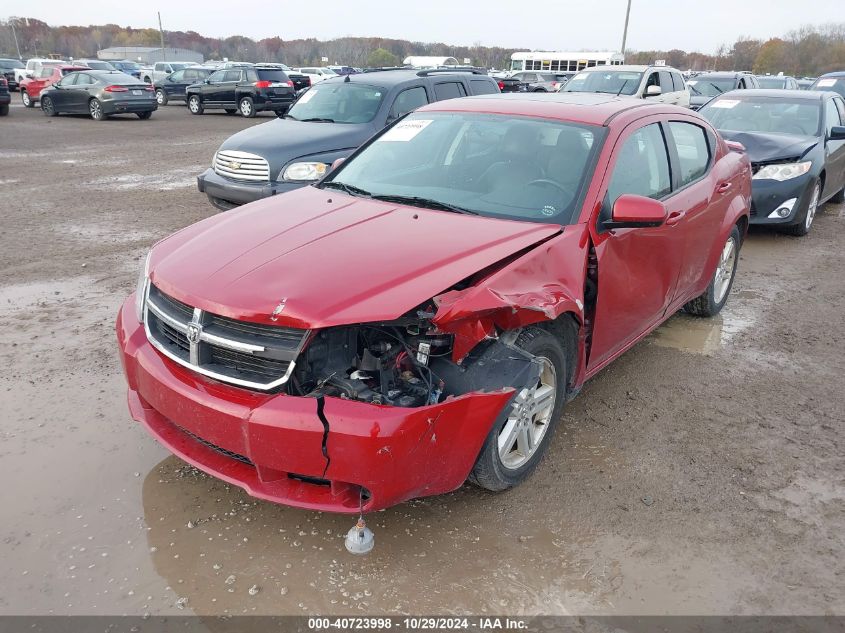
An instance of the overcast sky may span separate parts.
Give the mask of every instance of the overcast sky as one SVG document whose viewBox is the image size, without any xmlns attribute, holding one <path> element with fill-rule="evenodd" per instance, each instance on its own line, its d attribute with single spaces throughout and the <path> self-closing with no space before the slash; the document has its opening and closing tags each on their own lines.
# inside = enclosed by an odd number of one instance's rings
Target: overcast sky
<svg viewBox="0 0 845 633">
<path fill-rule="evenodd" d="M 512 0 L 320 0 L 316 2 L 204 0 L 197 2 L 76 2 L 64 0 L 4 0 L 2 12 L 8 15 L 35 17 L 53 25 L 82 25 L 112 23 L 138 28 L 157 27 L 156 11 L 160 9 L 165 30 L 193 30 L 207 36 L 222 37 L 239 34 L 258 39 L 277 35 L 284 39 L 311 37 L 323 39 L 345 36 L 375 36 L 466 45 L 477 43 L 544 50 L 618 50 L 621 46 L 626 0 L 535 0 L 529 3 Z M 677 48 L 712 53 L 721 43 L 732 44 L 740 34 L 763 39 L 778 36 L 802 25 L 845 21 L 845 0 L 633 0 L 627 48 L 638 50 Z"/>
</svg>

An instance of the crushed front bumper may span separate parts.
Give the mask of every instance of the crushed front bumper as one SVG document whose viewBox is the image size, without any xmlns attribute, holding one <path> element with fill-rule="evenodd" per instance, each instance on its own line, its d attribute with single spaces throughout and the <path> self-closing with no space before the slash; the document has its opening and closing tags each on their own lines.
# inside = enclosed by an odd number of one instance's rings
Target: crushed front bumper
<svg viewBox="0 0 845 633">
<path fill-rule="evenodd" d="M 788 225 L 796 223 L 802 211 L 807 207 L 811 193 L 811 185 L 814 180 L 813 175 L 807 174 L 802 176 L 782 182 L 768 179 L 757 179 L 752 181 L 752 211 L 750 219 L 750 224 L 765 225 Z M 785 202 L 794 198 L 797 199 L 789 214 L 785 217 L 770 218 L 769 215 Z"/>
<path fill-rule="evenodd" d="M 251 496 L 287 505 L 322 511 L 357 513 L 361 488 L 365 491 L 364 510 L 378 510 L 412 498 L 444 493 L 458 488 L 466 480 L 489 431 L 513 397 L 513 390 L 466 394 L 436 405 L 417 408 L 390 407 L 327 397 L 324 401 L 324 417 L 328 424 L 327 433 L 317 413 L 317 399 L 255 392 L 209 380 L 166 359 L 148 343 L 142 326 L 136 320 L 133 294 L 121 307 L 116 326 L 120 355 L 128 383 L 128 402 L 131 415 L 172 452 L 203 471 L 246 490 Z"/>
</svg>

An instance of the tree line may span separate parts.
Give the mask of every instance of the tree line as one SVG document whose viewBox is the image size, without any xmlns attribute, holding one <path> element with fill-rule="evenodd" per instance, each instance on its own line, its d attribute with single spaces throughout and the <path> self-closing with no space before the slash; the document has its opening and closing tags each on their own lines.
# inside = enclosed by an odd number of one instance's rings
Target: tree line
<svg viewBox="0 0 845 633">
<path fill-rule="evenodd" d="M 204 55 L 206 59 L 283 62 L 293 67 L 341 63 L 354 66 L 386 66 L 400 64 L 408 55 L 453 56 L 461 62 L 466 58 L 474 65 L 492 68 L 509 68 L 510 54 L 516 50 L 531 50 L 531 47 L 515 48 L 489 47 L 480 45 L 464 46 L 373 37 L 345 37 L 328 40 L 312 38 L 285 40 L 278 36 L 259 40 L 237 35 L 224 38 L 207 37 L 193 31 L 164 31 L 165 46 L 191 49 Z M 796 76 L 813 76 L 833 70 L 845 70 L 845 23 L 801 27 L 782 36 L 765 40 L 740 37 L 732 46 L 722 45 L 712 54 L 672 50 L 627 51 L 626 63 L 651 63 L 662 58 L 668 65 L 684 70 L 750 70 L 759 74 L 781 72 Z M 84 26 L 51 26 L 42 21 L 30 18 L 15 18 L 0 22 L 0 56 L 17 56 L 12 25 L 22 57 L 58 55 L 65 58 L 95 57 L 98 50 L 115 46 L 160 46 L 160 33 L 154 29 L 136 29 L 113 24 Z M 566 49 L 565 41 L 559 48 Z"/>
</svg>

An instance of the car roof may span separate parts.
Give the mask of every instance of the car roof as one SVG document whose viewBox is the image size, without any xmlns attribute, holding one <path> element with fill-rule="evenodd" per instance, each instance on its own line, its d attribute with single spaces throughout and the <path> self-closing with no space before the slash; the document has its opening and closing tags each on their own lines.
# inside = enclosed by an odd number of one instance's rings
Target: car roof
<svg viewBox="0 0 845 633">
<path fill-rule="evenodd" d="M 819 78 L 843 77 L 845 77 L 845 71 L 833 71 L 835 72 L 831 72 L 821 75 Z"/>
<path fill-rule="evenodd" d="M 697 75 L 692 79 L 709 78 L 738 78 L 742 76 L 747 76 L 749 73 L 733 71 L 714 71 L 716 72 L 702 73 Z"/>
<path fill-rule="evenodd" d="M 86 69 L 81 69 L 87 74 L 102 79 L 106 79 L 110 77 L 119 78 L 127 78 L 135 81 L 139 81 L 132 76 L 117 70 L 108 70 Z"/>
<path fill-rule="evenodd" d="M 635 109 L 642 110 L 644 114 L 665 112 L 692 113 L 688 109 L 665 104 L 653 103 L 643 100 L 598 93 L 505 93 L 501 94 L 480 95 L 434 102 L 420 108 L 415 112 L 432 111 L 453 111 L 520 116 L 528 116 L 577 122 L 592 125 L 605 125 L 618 114 Z"/>
<path fill-rule="evenodd" d="M 77 64 L 61 64 L 54 67 L 60 70 L 73 70 L 78 71 L 91 70 L 89 66 L 85 65 Z"/>
<path fill-rule="evenodd" d="M 837 93 L 822 91 L 802 91 L 783 89 L 755 89 L 751 90 L 737 90 L 729 91 L 723 94 L 736 99 L 764 97 L 762 98 L 782 98 L 797 99 L 809 101 L 817 100 L 816 101 L 835 96 Z M 724 95 L 718 95 L 718 99 Z"/>
<path fill-rule="evenodd" d="M 676 68 L 669 66 L 636 65 L 635 65 L 621 65 L 603 65 L 584 68 L 577 72 L 589 71 L 587 72 L 600 71 L 606 71 L 610 70 L 615 71 L 640 72 L 644 72 L 651 69 L 665 70 L 679 72 Z M 536 71 L 539 72 L 555 72 L 553 71 Z"/>
<path fill-rule="evenodd" d="M 448 72 L 439 71 L 428 74 L 420 75 L 420 69 L 396 69 L 394 70 L 373 71 L 329 78 L 320 83 L 343 83 L 348 81 L 345 77 L 349 77 L 348 83 L 376 84 L 384 86 L 392 86 L 409 81 L 425 78 L 448 77 L 463 76 L 471 79 L 480 77 L 491 78 L 487 75 L 476 74 L 459 70 Z"/>
</svg>

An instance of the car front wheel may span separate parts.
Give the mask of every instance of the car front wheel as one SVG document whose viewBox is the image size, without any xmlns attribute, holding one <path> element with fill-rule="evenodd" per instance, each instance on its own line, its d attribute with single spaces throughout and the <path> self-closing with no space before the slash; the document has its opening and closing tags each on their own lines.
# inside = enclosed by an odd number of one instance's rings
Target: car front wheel
<svg viewBox="0 0 845 633">
<path fill-rule="evenodd" d="M 567 370 L 567 354 L 560 339 L 543 329 L 535 327 L 524 328 L 517 339 L 515 345 L 534 356 L 541 365 L 540 375 L 536 382 L 519 388 L 510 404 L 505 421 L 499 420 L 491 430 L 486 439 L 470 476 L 470 481 L 488 490 L 501 491 L 519 484 L 533 472 L 548 447 L 566 398 Z"/>
<path fill-rule="evenodd" d="M 710 283 L 704 293 L 687 303 L 683 308 L 689 313 L 696 316 L 709 317 L 718 314 L 724 306 L 726 302 L 735 277 L 741 244 L 741 235 L 738 227 L 734 226 L 720 253 L 716 269 Z"/>
<path fill-rule="evenodd" d="M 50 97 L 41 97 L 41 107 L 46 116 L 53 117 L 57 115 L 54 105 Z"/>
<path fill-rule="evenodd" d="M 21 89 L 21 99 L 24 106 L 30 108 L 34 107 L 34 102 L 31 98 L 26 89 Z"/>
<path fill-rule="evenodd" d="M 204 109 L 201 101 L 198 95 L 191 95 L 188 99 L 188 107 L 191 113 L 197 115 L 203 114 Z"/>
<path fill-rule="evenodd" d="M 782 228 L 784 233 L 796 236 L 804 236 L 809 233 L 817 212 L 821 195 L 821 182 L 818 178 L 813 184 L 806 208 L 800 216 L 800 220 L 796 224 Z"/>
</svg>

